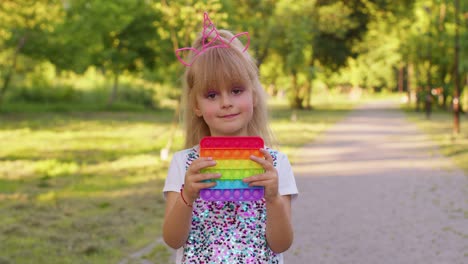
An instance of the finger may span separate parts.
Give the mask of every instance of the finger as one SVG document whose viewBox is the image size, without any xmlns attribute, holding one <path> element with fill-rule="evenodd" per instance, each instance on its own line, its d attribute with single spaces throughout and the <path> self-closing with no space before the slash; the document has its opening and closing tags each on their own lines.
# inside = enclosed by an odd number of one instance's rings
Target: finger
<svg viewBox="0 0 468 264">
<path fill-rule="evenodd" d="M 266 174 L 257 174 L 259 175 L 254 175 L 243 179 L 244 182 L 248 183 L 258 181 L 269 180 L 274 179 Z"/>
<path fill-rule="evenodd" d="M 218 178 L 222 177 L 221 176 L 220 174 L 208 173 L 205 173 L 201 174 L 197 174 L 193 175 L 190 177 L 186 177 L 184 185 L 184 189 L 191 190 L 191 193 L 196 192 L 203 188 L 210 188 L 216 185 L 216 182 L 211 180 Z"/>
<path fill-rule="evenodd" d="M 189 171 L 193 173 L 197 173 L 201 170 L 208 167 L 212 167 L 216 165 L 216 161 L 215 161 L 210 157 L 202 157 L 192 162 L 192 163 L 189 168 Z"/>
<path fill-rule="evenodd" d="M 265 159 L 270 162 L 273 163 L 273 158 L 268 150 L 267 150 L 263 148 L 260 149 L 260 150 L 262 154 L 264 154 Z"/>
<path fill-rule="evenodd" d="M 259 164 L 266 170 L 272 170 L 274 167 L 272 160 L 272 159 L 270 160 L 262 158 L 252 155 L 251 157 L 250 155 L 250 159 Z"/>
<path fill-rule="evenodd" d="M 195 180 L 194 181 L 198 182 L 208 180 L 217 179 L 221 177 L 221 174 L 219 173 L 200 173 L 193 176 L 191 177 Z"/>
<path fill-rule="evenodd" d="M 195 184 L 195 187 L 198 191 L 202 189 L 210 188 L 216 186 L 217 183 L 213 181 L 214 182 L 200 182 Z"/>
<path fill-rule="evenodd" d="M 221 174 L 217 173 L 195 173 L 197 174 L 193 174 L 188 177 L 185 177 L 185 184 L 186 186 L 190 186 L 190 188 L 195 188 L 196 184 L 202 182 L 212 182 L 212 180 L 217 179 L 221 177 Z"/>
<path fill-rule="evenodd" d="M 259 186 L 266 187 L 271 185 L 272 184 L 272 180 L 268 179 L 269 180 L 260 180 L 254 181 L 249 183 L 249 186 L 252 187 L 256 186 L 259 187 Z"/>
</svg>

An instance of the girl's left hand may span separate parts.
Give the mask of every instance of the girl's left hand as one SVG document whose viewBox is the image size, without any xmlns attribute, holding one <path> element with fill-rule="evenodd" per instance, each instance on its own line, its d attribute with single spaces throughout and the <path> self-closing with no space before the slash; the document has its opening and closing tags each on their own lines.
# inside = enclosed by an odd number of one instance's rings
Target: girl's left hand
<svg viewBox="0 0 468 264">
<path fill-rule="evenodd" d="M 278 176 L 277 171 L 273 164 L 273 158 L 267 150 L 262 148 L 260 151 L 264 155 L 265 159 L 251 155 L 250 159 L 261 165 L 265 169 L 264 173 L 248 177 L 242 180 L 247 183 L 249 183 L 249 186 L 263 186 L 265 189 L 265 197 L 266 201 L 272 201 L 279 197 L 278 186 Z"/>
</svg>

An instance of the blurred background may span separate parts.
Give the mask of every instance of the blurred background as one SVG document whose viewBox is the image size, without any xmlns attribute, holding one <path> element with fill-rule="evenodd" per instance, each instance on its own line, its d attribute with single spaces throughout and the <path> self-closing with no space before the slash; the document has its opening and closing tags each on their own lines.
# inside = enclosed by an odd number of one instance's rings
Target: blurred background
<svg viewBox="0 0 468 264">
<path fill-rule="evenodd" d="M 328 127 L 344 117 L 357 104 L 371 100 L 397 100 L 408 117 L 422 127 L 461 168 L 468 172 L 468 138 L 464 108 L 468 103 L 468 5 L 467 1 L 431 0 L 294 0 L 208 0 L 204 1 L 180 0 L 1 0 L 0 5 L 0 263 L 130 263 L 137 258 L 166 264 L 170 254 L 159 238 L 164 205 L 161 190 L 171 153 L 183 147 L 183 136 L 180 124 L 180 99 L 184 66 L 175 58 L 174 49 L 189 46 L 202 27 L 203 12 L 208 12 L 216 27 L 238 32 L 249 31 L 251 39 L 249 51 L 257 60 L 262 82 L 269 95 L 272 123 L 280 148 L 294 159 L 295 150 L 313 140 Z M 154 247 L 134 258 L 131 254 L 151 243 Z"/>
</svg>

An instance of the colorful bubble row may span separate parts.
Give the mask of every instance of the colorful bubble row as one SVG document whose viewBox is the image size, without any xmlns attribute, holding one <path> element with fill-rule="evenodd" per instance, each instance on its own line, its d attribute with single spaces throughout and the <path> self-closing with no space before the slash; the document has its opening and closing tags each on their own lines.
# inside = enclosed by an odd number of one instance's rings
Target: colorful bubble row
<svg viewBox="0 0 468 264">
<path fill-rule="evenodd" d="M 230 148 L 241 149 L 245 148 L 252 149 L 258 149 L 264 147 L 264 142 L 262 138 L 258 137 L 204 137 L 200 142 L 200 148 Z"/>
<path fill-rule="evenodd" d="M 241 180 L 214 180 L 215 183 L 216 181 L 216 186 L 215 186 L 209 189 L 247 189 L 251 187 L 246 183 Z M 213 180 L 207 180 L 203 182 L 213 182 Z"/>
<path fill-rule="evenodd" d="M 220 180 L 239 180 L 255 175 L 264 173 L 264 169 L 244 169 L 240 168 L 238 169 L 203 169 L 202 172 L 205 173 L 217 173 L 221 174 L 221 176 Z"/>
<path fill-rule="evenodd" d="M 259 157 L 263 157 L 263 154 L 257 149 L 201 149 L 200 152 L 200 156 L 205 157 L 211 157 L 215 159 L 249 159 L 251 155 L 253 155 Z"/>
<path fill-rule="evenodd" d="M 200 197 L 205 200 L 210 201 L 251 201 L 258 200 L 264 197 L 264 188 L 250 188 L 248 189 L 227 189 L 223 190 L 215 189 L 202 189 L 200 192 Z"/>
<path fill-rule="evenodd" d="M 241 159 L 216 159 L 216 166 L 210 167 L 208 168 L 211 169 L 240 169 L 238 168 L 245 169 L 262 169 L 261 165 L 251 160 Z"/>
</svg>

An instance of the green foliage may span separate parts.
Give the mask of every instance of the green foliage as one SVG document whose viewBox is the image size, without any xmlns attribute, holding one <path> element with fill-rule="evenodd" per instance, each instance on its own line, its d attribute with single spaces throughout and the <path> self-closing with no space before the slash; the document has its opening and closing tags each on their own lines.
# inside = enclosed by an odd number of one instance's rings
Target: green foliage
<svg viewBox="0 0 468 264">
<path fill-rule="evenodd" d="M 46 103 L 54 107 L 59 111 L 72 111 L 81 110 L 86 111 L 86 104 L 95 106 L 89 109 L 95 111 L 100 109 L 127 110 L 136 109 L 134 110 L 153 109 L 158 106 L 158 98 L 156 98 L 154 90 L 137 87 L 132 87 L 122 86 L 116 105 L 111 108 L 107 107 L 106 104 L 108 93 L 107 89 L 97 88 L 84 91 L 68 86 L 57 87 L 53 86 L 35 86 L 33 87 L 19 87 L 9 94 L 9 101 L 15 102 L 32 103 Z M 73 103 L 67 107 L 67 105 L 60 106 L 61 103 L 68 103 Z M 28 109 L 23 110 L 27 112 Z"/>
<path fill-rule="evenodd" d="M 150 106 L 149 97 L 166 96 L 176 99 L 180 96 L 181 79 L 184 69 L 174 56 L 174 49 L 189 46 L 202 27 L 202 12 L 207 11 L 218 28 L 224 28 L 237 32 L 248 31 L 251 38 L 249 50 L 256 59 L 266 85 L 272 92 L 285 91 L 291 96 L 291 104 L 299 108 L 310 106 L 314 80 L 318 80 L 330 87 L 349 85 L 366 89 L 394 89 L 398 82 L 397 71 L 405 70 L 405 86 L 414 93 L 417 86 L 447 87 L 452 94 L 454 75 L 453 68 L 455 49 L 455 17 L 459 17 L 460 50 L 459 73 L 466 77 L 468 58 L 467 4 L 462 0 L 458 11 L 450 1 L 406 0 L 388 0 L 368 1 L 357 0 L 275 1 L 269 0 L 247 1 L 219 0 L 197 1 L 190 0 L 158 1 L 133 0 L 99 1 L 78 0 L 72 1 L 45 0 L 35 1 L 18 1 L 5 0 L 0 7 L 0 99 L 12 87 L 9 99 L 39 97 L 38 102 L 60 100 L 73 100 L 50 87 L 77 87 L 73 84 L 56 83 L 56 78 L 65 79 L 72 74 L 84 75 L 93 67 L 105 81 L 106 99 L 96 101 L 115 102 L 123 98 Z M 128 76 L 170 88 L 157 95 L 131 87 L 119 87 Z M 40 74 L 35 67 L 49 62 L 53 67 L 54 74 L 52 79 L 48 70 L 41 68 L 47 82 L 38 77 L 30 78 L 29 73 Z M 47 92 L 28 91 L 32 88 L 55 91 L 58 95 L 54 97 Z M 103 83 L 96 81 L 93 88 L 104 88 Z M 35 81 L 34 85 L 24 83 L 24 79 Z"/>
<path fill-rule="evenodd" d="M 57 23 L 59 23 L 63 17 L 63 10 L 61 7 L 61 1 L 55 0 L 40 0 L 36 1 L 20 0 L 3 0 L 0 6 L 0 47 L 6 46 L 7 47 L 16 47 L 19 40 L 23 37 L 30 38 L 29 34 L 35 34 L 41 32 L 50 32 L 54 30 Z"/>
<path fill-rule="evenodd" d="M 19 80 L 17 87 L 8 94 L 7 102 L 42 103 L 53 104 L 68 103 L 98 105 L 105 106 L 109 93 L 108 84 L 105 79 L 99 80 L 98 76 L 91 72 L 89 73 L 87 78 L 93 78 L 96 80 L 91 83 L 83 83 L 83 78 L 77 78 L 70 76 L 55 76 L 54 67 L 49 64 L 40 64 L 35 66 L 33 70 L 23 75 L 20 83 Z M 121 105 L 113 109 L 125 108 L 125 104 L 139 105 L 143 108 L 155 108 L 159 105 L 159 100 L 156 95 L 157 86 L 155 86 L 143 81 L 129 77 L 123 76 L 117 103 Z"/>
<path fill-rule="evenodd" d="M 317 26 L 316 35 L 313 39 L 314 53 L 317 59 L 326 67 L 336 70 L 345 64 L 347 57 L 356 56 L 351 52 L 352 46 L 355 42 L 360 40 L 365 33 L 367 25 L 369 22 L 369 16 L 370 10 L 367 10 L 362 1 L 356 1 L 318 1 L 317 9 Z"/>
<path fill-rule="evenodd" d="M 123 89 L 122 90 L 119 95 L 119 99 L 123 101 L 124 102 L 128 102 L 137 104 L 149 108 L 154 108 L 156 107 L 155 102 L 155 95 L 154 90 L 135 87 L 127 87 Z"/>
<path fill-rule="evenodd" d="M 69 86 L 59 87 L 38 85 L 33 87 L 19 87 L 9 94 L 9 100 L 17 102 L 25 102 L 48 103 L 69 102 L 73 102 L 78 101 L 80 95 L 78 91 Z"/>
<path fill-rule="evenodd" d="M 256 1 L 243 0 L 239 1 L 223 1 L 224 7 L 228 14 L 228 28 L 237 32 L 248 31 L 251 39 L 257 40 L 250 43 L 250 50 L 253 56 L 257 59 L 257 63 L 260 69 L 266 58 L 271 54 L 271 49 L 273 45 L 275 31 L 277 28 L 276 16 L 274 15 L 276 3 L 278 1 L 270 0 Z M 232 11 L 236 10 L 236 12 L 229 12 Z"/>
<path fill-rule="evenodd" d="M 356 58 L 348 58 L 347 66 L 343 68 L 341 72 L 335 76 L 337 83 L 350 83 L 353 87 L 383 88 L 391 88 L 396 87 L 395 69 L 397 69 L 402 62 L 402 54 L 399 52 L 402 45 L 399 35 L 401 27 L 395 27 L 391 24 L 398 23 L 405 23 L 402 21 L 394 21 L 395 19 L 390 13 L 384 15 L 380 15 L 369 23 L 367 33 L 364 38 L 363 42 L 354 45 L 353 49 L 354 53 L 359 54 Z M 384 36 L 382 32 L 388 32 Z M 391 21 L 393 23 L 386 23 Z"/>
</svg>

